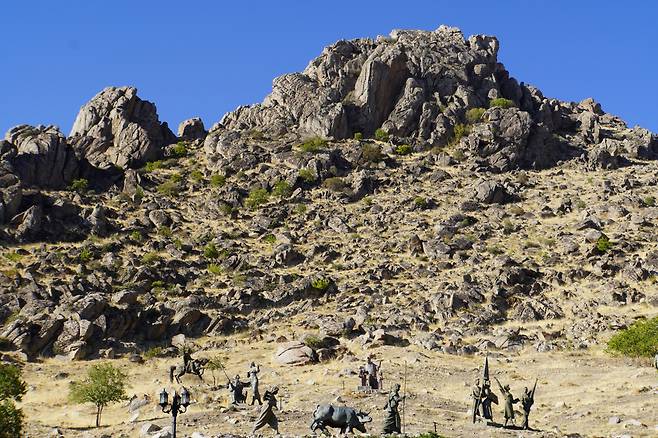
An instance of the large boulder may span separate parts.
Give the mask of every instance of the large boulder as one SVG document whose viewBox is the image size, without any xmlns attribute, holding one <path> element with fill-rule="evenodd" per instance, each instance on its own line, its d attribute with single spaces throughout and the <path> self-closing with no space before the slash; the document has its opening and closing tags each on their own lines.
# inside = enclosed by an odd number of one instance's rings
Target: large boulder
<svg viewBox="0 0 658 438">
<path fill-rule="evenodd" d="M 19 178 L 14 171 L 13 167 L 8 161 L 0 161 L 0 224 L 7 222 L 17 213 L 22 201 L 22 190 Z"/>
<path fill-rule="evenodd" d="M 54 126 L 41 126 L 35 127 L 27 125 L 21 125 L 13 128 L 6 133 L 5 140 L 16 147 L 15 155 L 10 160 L 15 171 L 20 177 L 22 184 L 48 188 L 61 188 L 65 186 L 77 175 L 78 167 L 78 162 L 73 151 L 69 146 L 64 135 Z"/>
<path fill-rule="evenodd" d="M 187 140 L 192 140 L 203 139 L 208 134 L 204 127 L 203 121 L 199 118 L 191 118 L 180 123 L 178 130 L 178 137 Z"/>
<path fill-rule="evenodd" d="M 136 87 L 107 87 L 82 107 L 74 123 L 69 140 L 79 156 L 84 158 L 95 167 L 105 169 L 115 166 L 123 169 L 138 167 L 149 161 L 155 160 L 161 156 L 163 146 L 175 142 L 175 137 L 166 124 L 159 121 L 155 104 L 138 98 Z"/>
<path fill-rule="evenodd" d="M 282 344 L 277 350 L 275 356 L 275 360 L 279 363 L 285 365 L 306 365 L 317 361 L 317 355 L 313 349 L 298 341 L 293 341 Z"/>
</svg>

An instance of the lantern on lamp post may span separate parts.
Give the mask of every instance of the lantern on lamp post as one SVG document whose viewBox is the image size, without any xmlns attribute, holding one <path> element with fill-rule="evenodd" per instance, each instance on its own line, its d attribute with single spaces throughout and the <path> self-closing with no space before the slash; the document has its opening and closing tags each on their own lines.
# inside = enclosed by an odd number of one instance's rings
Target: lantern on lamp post
<svg viewBox="0 0 658 438">
<path fill-rule="evenodd" d="M 172 417 L 172 434 L 173 438 L 176 438 L 176 421 L 179 413 L 185 413 L 190 403 L 190 392 L 184 387 L 180 394 L 175 390 L 170 404 L 168 399 L 169 395 L 164 388 L 160 394 L 159 404 L 163 413 L 171 413 Z"/>
</svg>

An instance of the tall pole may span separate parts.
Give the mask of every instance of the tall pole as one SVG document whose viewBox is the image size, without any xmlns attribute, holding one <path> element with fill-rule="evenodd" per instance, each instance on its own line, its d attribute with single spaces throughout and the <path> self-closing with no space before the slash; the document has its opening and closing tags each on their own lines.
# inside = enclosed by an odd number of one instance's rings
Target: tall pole
<svg viewBox="0 0 658 438">
<path fill-rule="evenodd" d="M 177 413 L 176 411 L 172 411 L 172 437 L 175 438 L 176 438 L 176 423 Z"/>
<path fill-rule="evenodd" d="M 406 430 L 406 423 L 405 419 L 406 415 L 406 402 L 407 380 L 407 363 L 405 359 L 404 364 L 404 380 L 403 401 L 403 414 L 402 429 L 402 433 L 404 434 Z"/>
</svg>

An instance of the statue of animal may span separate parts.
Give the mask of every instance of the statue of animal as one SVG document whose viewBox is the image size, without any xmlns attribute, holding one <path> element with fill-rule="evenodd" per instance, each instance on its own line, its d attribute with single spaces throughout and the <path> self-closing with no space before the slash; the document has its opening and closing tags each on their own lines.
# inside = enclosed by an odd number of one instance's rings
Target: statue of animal
<svg viewBox="0 0 658 438">
<path fill-rule="evenodd" d="M 192 374 L 198 376 L 200 380 L 203 380 L 203 376 L 205 369 L 205 365 L 210 361 L 205 358 L 193 359 L 188 370 L 182 364 L 178 365 L 170 366 L 169 375 L 171 384 L 175 379 L 180 385 L 181 381 L 181 377 L 186 374 Z"/>
<path fill-rule="evenodd" d="M 313 415 L 313 421 L 310 427 L 313 433 L 319 428 L 325 435 L 330 435 L 326 428 L 328 427 L 341 429 L 341 434 L 350 433 L 355 429 L 363 433 L 367 434 L 365 424 L 373 421 L 369 414 L 352 408 L 329 405 L 317 405 Z"/>
</svg>

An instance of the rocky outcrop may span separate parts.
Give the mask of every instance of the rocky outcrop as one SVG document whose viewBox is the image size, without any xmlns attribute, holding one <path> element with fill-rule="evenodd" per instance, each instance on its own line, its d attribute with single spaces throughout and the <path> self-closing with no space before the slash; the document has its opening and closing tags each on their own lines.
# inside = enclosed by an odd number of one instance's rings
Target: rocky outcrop
<svg viewBox="0 0 658 438">
<path fill-rule="evenodd" d="M 14 171 L 13 166 L 7 161 L 0 160 L 0 224 L 7 222 L 18 212 L 22 199 L 22 187 L 18 176 Z"/>
<path fill-rule="evenodd" d="M 138 97 L 136 87 L 107 87 L 82 107 L 74 123 L 69 140 L 79 157 L 83 158 L 96 167 L 104 169 L 113 166 L 123 169 L 140 166 L 149 161 L 153 161 L 160 157 L 163 147 L 175 141 L 175 137 L 166 124 L 159 121 L 155 105 Z"/>
<path fill-rule="evenodd" d="M 64 188 L 78 173 L 78 162 L 73 151 L 69 146 L 63 134 L 54 126 L 42 126 L 34 127 L 27 125 L 21 125 L 11 129 L 5 136 L 5 140 L 14 146 L 16 150 L 10 160 L 15 171 L 19 176 L 24 185 L 35 186 L 45 188 Z"/>
<path fill-rule="evenodd" d="M 178 137 L 182 139 L 188 140 L 192 140 L 203 139 L 208 134 L 204 127 L 203 121 L 199 118 L 193 118 L 184 121 L 179 124 L 178 131 Z"/>
</svg>

